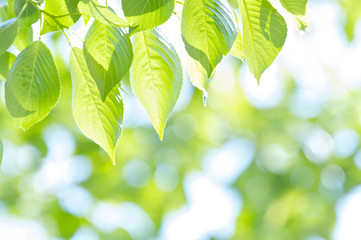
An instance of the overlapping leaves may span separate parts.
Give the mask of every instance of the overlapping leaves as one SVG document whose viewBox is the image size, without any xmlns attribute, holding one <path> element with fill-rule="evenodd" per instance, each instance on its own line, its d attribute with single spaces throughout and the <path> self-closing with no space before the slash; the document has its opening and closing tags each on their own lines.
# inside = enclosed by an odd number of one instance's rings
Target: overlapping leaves
<svg viewBox="0 0 361 240">
<path fill-rule="evenodd" d="M 123 0 L 121 5 L 126 21 L 108 5 L 102 5 L 96 0 L 45 0 L 45 6 L 42 1 L 22 0 L 8 0 L 8 6 L 0 6 L 0 78 L 5 80 L 5 95 L 6 105 L 16 124 L 23 129 L 28 129 L 47 115 L 57 102 L 60 90 L 60 79 L 50 50 L 40 41 L 33 42 L 33 24 L 42 19 L 41 34 L 62 30 L 64 34 L 82 17 L 86 25 L 91 18 L 93 20 L 84 40 L 83 49 L 72 47 L 70 63 L 73 86 L 73 114 L 76 122 L 84 134 L 103 148 L 115 164 L 114 152 L 120 134 L 123 117 L 123 102 L 120 92 L 121 81 L 130 69 L 130 83 L 134 94 L 146 110 L 155 129 L 161 139 L 167 121 L 176 103 L 181 91 L 183 80 L 183 74 L 181 62 L 175 49 L 159 28 L 153 29 L 163 24 L 174 14 L 181 17 L 181 36 L 188 54 L 188 71 L 192 84 L 203 91 L 205 101 L 207 96 L 206 86 L 214 76 L 217 66 L 226 55 L 230 54 L 246 62 L 252 74 L 259 80 L 262 74 L 273 62 L 283 47 L 287 34 L 287 27 L 283 18 L 268 0 L 239 0 L 240 12 L 243 29 L 240 29 L 235 12 L 226 0 L 136 0 Z M 285 11 L 281 11 L 296 20 L 301 29 L 306 28 L 307 0 L 279 0 Z M 21 52 L 16 57 L 11 46 Z M 181 13 L 175 8 L 183 5 Z M 133 44 L 130 38 L 133 34 Z"/>
</svg>

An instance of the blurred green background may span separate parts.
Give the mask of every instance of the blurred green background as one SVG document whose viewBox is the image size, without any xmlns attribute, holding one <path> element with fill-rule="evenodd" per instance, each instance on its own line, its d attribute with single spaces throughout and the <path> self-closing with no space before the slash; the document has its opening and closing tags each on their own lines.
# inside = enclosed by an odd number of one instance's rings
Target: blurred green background
<svg viewBox="0 0 361 240">
<path fill-rule="evenodd" d="M 116 240 L 120 239 L 183 240 L 223 239 L 270 240 L 321 240 L 325 239 L 346 240 L 361 239 L 361 152 L 360 148 L 361 110 L 361 4 L 359 0 L 321 1 L 313 0 L 309 6 L 311 21 L 309 32 L 303 34 L 291 28 L 284 48 L 274 64 L 266 72 L 259 87 L 243 62 L 229 56 L 220 64 L 214 79 L 208 86 L 209 96 L 207 107 L 203 106 L 201 92 L 191 86 L 186 74 L 182 95 L 165 131 L 164 141 L 160 142 L 144 111 L 131 93 L 128 78 L 123 79 L 122 87 L 125 104 L 125 119 L 122 136 L 118 143 L 116 155 L 117 165 L 113 166 L 103 150 L 83 135 L 77 127 L 71 113 L 71 82 L 68 63 L 69 48 L 60 33 L 47 36 L 42 40 L 48 43 L 56 59 L 62 82 L 61 100 L 46 119 L 26 132 L 16 129 L 3 101 L 4 82 L 1 82 L 0 133 L 4 143 L 4 154 L 0 174 L 0 240 L 62 240 Z M 163 26 L 165 33 L 174 41 L 181 57 L 182 53 L 177 17 Z"/>
</svg>

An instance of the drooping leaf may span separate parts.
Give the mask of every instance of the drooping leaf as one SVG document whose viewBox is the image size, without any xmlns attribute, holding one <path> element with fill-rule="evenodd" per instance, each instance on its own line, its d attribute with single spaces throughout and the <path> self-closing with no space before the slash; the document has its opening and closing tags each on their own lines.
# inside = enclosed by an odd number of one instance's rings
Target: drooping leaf
<svg viewBox="0 0 361 240">
<path fill-rule="evenodd" d="M 259 81 L 262 74 L 273 62 L 283 47 L 287 34 L 287 27 L 283 18 L 271 4 L 266 0 L 239 0 L 243 26 L 243 33 L 245 57 L 250 71 L 257 79 Z"/>
<path fill-rule="evenodd" d="M 44 24 L 41 33 L 42 34 L 53 31 L 57 31 L 61 29 L 59 23 L 63 27 L 68 28 L 77 22 L 80 17 L 80 13 L 78 11 L 77 6 L 80 0 L 47 0 L 45 3 L 45 12 L 49 13 L 44 15 Z M 55 18 L 57 22 L 52 19 Z M 52 14 L 50 15 L 47 14 Z"/>
<path fill-rule="evenodd" d="M 20 28 L 27 30 L 31 25 L 38 21 L 40 17 L 40 13 L 34 2 L 29 1 L 27 0 L 15 0 L 14 5 L 15 14 L 20 17 L 19 22 L 20 20 L 19 24 Z M 24 6 L 26 8 L 23 10 Z M 18 15 L 21 14 L 21 16 Z"/>
<path fill-rule="evenodd" d="M 354 40 L 356 31 L 355 27 L 358 21 L 360 21 L 361 17 L 361 2 L 357 0 L 344 0 L 346 1 L 341 1 L 341 5 L 343 9 L 346 20 L 344 25 L 344 29 L 346 33 L 349 42 L 353 41 Z"/>
<path fill-rule="evenodd" d="M 200 62 L 202 66 L 206 69 L 209 78 L 210 77 L 215 67 L 230 50 L 238 34 L 236 18 L 233 11 L 226 0 L 185 0 L 182 16 L 182 22 L 181 26 L 183 42 L 188 53 L 191 57 Z"/>
<path fill-rule="evenodd" d="M 50 110 L 54 107 L 58 100 L 60 92 L 60 84 L 59 75 L 57 69 L 50 51 L 40 40 L 32 43 L 22 51 L 16 59 L 12 67 L 9 75 L 5 84 L 5 98 L 7 108 L 11 115 L 14 119 L 17 126 L 25 130 L 29 129 L 32 126 L 46 117 Z"/>
<path fill-rule="evenodd" d="M 2 55 L 0 55 L 0 80 L 4 80 L 5 81 L 8 76 L 10 70 L 12 65 L 16 58 L 16 56 L 11 53 L 7 52 L 6 52 Z"/>
<path fill-rule="evenodd" d="M 93 0 L 80 0 L 78 6 L 79 11 L 82 15 L 86 15 L 86 16 L 95 18 L 95 19 L 104 24 L 116 26 L 121 27 L 128 27 L 129 25 L 126 21 L 122 19 L 116 14 L 108 8 L 105 6 L 100 5 L 99 3 Z"/>
<path fill-rule="evenodd" d="M 307 4 L 308 0 L 280 0 L 282 6 L 286 9 L 288 13 L 287 18 L 293 23 L 294 23 L 299 30 L 304 30 L 308 27 L 309 23 L 309 21 L 307 9 Z"/>
<path fill-rule="evenodd" d="M 17 35 L 18 29 L 18 22 L 16 18 L 12 18 L 0 24 L 0 55 L 1 55 L 11 46 Z"/>
<path fill-rule="evenodd" d="M 127 20 L 131 25 L 132 27 L 136 28 L 135 31 L 143 31 L 152 29 L 164 23 L 170 18 L 173 13 L 175 1 L 173 0 L 151 0 L 153 1 L 145 0 L 136 0 L 138 1 L 130 0 L 122 0 L 122 8 L 125 16 Z"/>
<path fill-rule="evenodd" d="M 239 31 L 236 39 L 230 51 L 230 54 L 235 57 L 243 61 L 245 57 L 243 45 L 243 41 L 241 32 Z"/>
<path fill-rule="evenodd" d="M 153 30 L 145 32 L 137 33 L 134 40 L 134 63 L 131 70 L 131 86 L 135 95 L 147 112 L 161 140 L 163 137 L 163 132 L 168 118 L 175 105 L 181 91 L 183 78 L 182 75 L 182 69 L 180 60 L 175 50 L 169 41 L 157 30 Z"/>
<path fill-rule="evenodd" d="M 193 85 L 194 86 L 202 91 L 203 95 L 203 102 L 206 107 L 207 100 L 208 98 L 208 94 L 206 90 L 206 86 L 213 78 L 215 74 L 216 69 L 214 69 L 212 74 L 211 77 L 208 77 L 207 72 L 204 68 L 199 62 L 188 56 L 187 57 L 187 61 L 188 71 L 189 77 Z"/>
<path fill-rule="evenodd" d="M 84 45 L 84 55 L 90 72 L 96 83 L 103 100 L 104 101 L 108 93 L 119 83 L 122 78 L 129 70 L 133 57 L 132 46 L 127 33 L 123 29 L 104 24 L 97 21 L 94 21 L 85 38 Z"/>
<path fill-rule="evenodd" d="M 73 83 L 73 114 L 78 126 L 86 136 L 102 147 L 110 157 L 114 165 L 115 163 L 115 155 L 114 150 L 117 142 L 121 134 L 121 126 L 123 118 L 123 103 L 118 86 L 112 89 L 104 103 L 97 89 L 96 83 L 89 73 L 83 53 L 82 49 L 74 48 L 71 54 L 70 60 L 70 64 Z"/>
</svg>

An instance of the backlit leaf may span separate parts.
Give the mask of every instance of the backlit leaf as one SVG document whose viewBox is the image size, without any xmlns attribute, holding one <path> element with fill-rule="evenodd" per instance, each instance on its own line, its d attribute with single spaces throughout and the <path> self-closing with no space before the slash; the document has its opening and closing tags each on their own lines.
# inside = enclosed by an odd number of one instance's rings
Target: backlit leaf
<svg viewBox="0 0 361 240">
<path fill-rule="evenodd" d="M 122 8 L 125 16 L 127 20 L 131 25 L 131 26 L 136 28 L 136 31 L 143 31 L 152 29 L 157 26 L 161 25 L 169 19 L 173 13 L 174 7 L 174 0 L 151 0 L 153 1 L 145 0 L 136 0 L 138 1 L 130 0 L 122 0 Z"/>
<path fill-rule="evenodd" d="M 127 33 L 123 29 L 104 24 L 97 21 L 94 21 L 85 38 L 84 45 L 84 55 L 90 72 L 96 83 L 103 100 L 104 101 L 108 93 L 119 83 L 122 78 L 129 70 L 133 57 L 132 46 Z"/>
<path fill-rule="evenodd" d="M 80 13 L 78 11 L 77 7 L 79 0 L 46 0 L 45 5 L 45 11 L 49 14 L 44 14 L 44 24 L 41 33 L 44 34 L 48 32 L 61 30 L 59 24 L 67 29 L 77 22 L 80 17 Z M 56 22 L 52 19 L 55 18 Z M 51 14 L 52 16 L 47 15 Z"/>
<path fill-rule="evenodd" d="M 117 142 L 121 134 L 121 126 L 123 118 L 123 103 L 118 86 L 112 89 L 104 103 L 97 89 L 96 83 L 89 73 L 83 53 L 82 49 L 74 48 L 71 54 L 70 60 L 70 64 L 73 83 L 73 114 L 77 124 L 84 134 L 104 149 L 110 157 L 114 165 L 115 163 L 115 157 L 114 150 Z"/>
<path fill-rule="evenodd" d="M 101 22 L 104 24 L 113 25 L 120 27 L 128 27 L 129 25 L 126 21 L 122 19 L 116 14 L 108 8 L 105 6 L 100 5 L 99 3 L 93 0 L 80 0 L 78 6 L 79 11 L 80 13 L 89 17 L 92 17 Z"/>
<path fill-rule="evenodd" d="M 183 78 L 182 77 L 182 69 L 180 60 L 175 50 L 169 41 L 163 37 L 157 29 L 145 32 L 137 33 L 134 40 L 134 63 L 131 70 L 131 86 L 134 93 L 137 98 L 144 107 L 150 118 L 161 140 L 163 137 L 163 132 L 168 118 L 175 105 L 181 91 Z"/>
<path fill-rule="evenodd" d="M 238 34 L 237 22 L 233 11 L 226 0 L 185 0 L 182 16 L 182 23 L 181 27 L 183 42 L 188 53 L 191 57 L 200 62 L 207 72 L 208 77 L 210 77 L 215 67 L 230 50 Z"/>
<path fill-rule="evenodd" d="M 7 52 L 6 52 L 2 55 L 0 55 L 0 79 L 5 81 L 8 76 L 10 70 L 12 65 L 16 58 L 16 56 L 11 53 Z"/>
<path fill-rule="evenodd" d="M 273 62 L 283 47 L 287 34 L 287 27 L 283 18 L 271 4 L 266 0 L 239 0 L 240 4 L 240 11 L 242 16 L 244 48 L 246 59 L 250 71 L 257 79 L 259 81 L 262 74 Z"/>
<path fill-rule="evenodd" d="M 47 116 L 50 110 L 54 107 L 58 100 L 60 92 L 60 82 L 58 72 L 50 51 L 40 40 L 32 43 L 19 54 L 12 67 L 5 85 L 5 98 L 7 108 L 11 115 L 14 119 L 17 126 L 25 130 L 26 130 Z"/>
<path fill-rule="evenodd" d="M 18 22 L 16 18 L 12 18 L 0 24 L 0 55 L 1 55 L 11 46 L 17 35 L 18 29 Z"/>
</svg>

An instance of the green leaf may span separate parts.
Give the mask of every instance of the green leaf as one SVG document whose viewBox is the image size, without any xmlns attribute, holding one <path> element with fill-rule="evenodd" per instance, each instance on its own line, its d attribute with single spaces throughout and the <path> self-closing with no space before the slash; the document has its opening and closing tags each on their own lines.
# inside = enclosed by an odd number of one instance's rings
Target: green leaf
<svg viewBox="0 0 361 240">
<path fill-rule="evenodd" d="M 131 70 L 131 86 L 134 93 L 137 98 L 144 107 L 148 114 L 161 140 L 162 140 L 164 128 L 168 118 L 175 105 L 181 91 L 183 79 L 182 74 L 182 69 L 180 60 L 175 50 L 169 41 L 163 37 L 157 29 L 145 32 L 137 33 L 134 40 L 134 63 Z"/>
<path fill-rule="evenodd" d="M 44 15 L 44 24 L 42 29 L 41 34 L 44 34 L 48 32 L 57 31 L 61 29 L 59 25 L 60 23 L 65 29 L 70 27 L 77 22 L 80 17 L 77 6 L 80 0 L 47 0 L 45 3 L 45 12 L 49 13 Z M 55 18 L 56 22 L 52 19 Z"/>
<path fill-rule="evenodd" d="M 305 16 L 307 10 L 306 8 L 308 0 L 280 0 L 281 3 L 284 8 L 289 12 L 295 15 Z"/>
<path fill-rule="evenodd" d="M 19 28 L 17 37 L 15 39 L 14 43 L 13 43 L 16 48 L 20 51 L 24 50 L 32 41 L 33 43 L 33 31 L 32 27 L 28 27 L 30 28 L 24 29 Z"/>
<path fill-rule="evenodd" d="M 361 5 L 359 0 L 347 0 L 341 2 L 341 5 L 343 9 L 345 18 L 344 29 L 346 33 L 349 42 L 350 42 L 355 39 L 355 34 L 356 30 L 355 27 L 358 21 L 360 21 L 361 17 Z"/>
<path fill-rule="evenodd" d="M 174 7 L 174 0 L 151 0 L 153 1 L 145 0 L 136 0 L 138 1 L 130 0 L 122 0 L 122 8 L 125 16 L 127 20 L 131 25 L 132 27 L 136 28 L 136 31 L 143 31 L 152 29 L 164 23 L 170 18 L 173 13 Z"/>
<path fill-rule="evenodd" d="M 128 72 L 132 62 L 133 57 L 132 46 L 127 33 L 125 33 L 123 29 L 103 24 L 97 21 L 94 21 L 85 38 L 84 45 L 84 55 L 90 72 L 96 83 L 103 100 L 104 101 L 109 92 L 118 84 L 124 75 Z"/>
<path fill-rule="evenodd" d="M 243 46 L 243 41 L 241 32 L 239 31 L 236 39 L 230 51 L 230 54 L 235 57 L 243 61 L 245 57 Z"/>
<path fill-rule="evenodd" d="M 2 5 L 2 7 L 0 2 L 0 22 L 3 22 L 7 20 L 8 18 L 9 20 L 8 10 L 8 6 L 6 5 Z"/>
<path fill-rule="evenodd" d="M 282 5 L 287 11 L 291 15 L 286 15 L 287 18 L 296 25 L 299 30 L 304 30 L 308 27 L 309 23 L 307 8 L 307 4 L 308 0 L 280 0 L 280 1 Z"/>
<path fill-rule="evenodd" d="M 287 34 L 287 27 L 283 18 L 271 4 L 266 0 L 239 0 L 240 4 L 240 10 L 242 18 L 243 27 L 244 49 L 247 63 L 251 73 L 256 77 L 259 83 L 262 74 L 273 62 L 283 47 Z"/>
<path fill-rule="evenodd" d="M 26 0 L 15 0 L 14 7 L 15 13 L 17 16 L 21 13 L 19 25 L 21 29 L 27 30 L 31 25 L 38 21 L 40 17 L 40 13 L 37 7 L 33 2 Z M 24 11 L 23 9 L 24 5 L 25 7 Z"/>
<path fill-rule="evenodd" d="M 96 83 L 89 73 L 83 53 L 82 49 L 74 48 L 71 54 L 70 60 L 70 64 L 73 83 L 73 114 L 78 126 L 85 135 L 103 148 L 111 158 L 114 165 L 115 163 L 115 146 L 121 134 L 121 126 L 123 118 L 123 103 L 118 86 L 112 89 L 104 103 L 97 89 Z"/>
<path fill-rule="evenodd" d="M 104 24 L 113 25 L 120 27 L 129 27 L 129 25 L 126 21 L 122 19 L 116 14 L 108 8 L 104 6 L 100 5 L 100 4 L 93 0 L 80 0 L 78 6 L 79 11 L 82 15 L 86 15 L 86 16 L 95 18 L 95 19 Z"/>
<path fill-rule="evenodd" d="M 18 22 L 16 18 L 12 18 L 0 24 L 0 55 L 1 55 L 11 46 L 17 35 L 18 29 Z"/>
<path fill-rule="evenodd" d="M 29 129 L 32 126 L 46 117 L 51 109 L 54 107 L 58 100 L 60 92 L 60 81 L 58 72 L 50 51 L 40 40 L 32 43 L 22 51 L 16 59 L 12 67 L 5 85 L 5 99 L 7 108 L 11 115 L 14 119 L 17 126 L 25 130 Z"/>
<path fill-rule="evenodd" d="M 2 55 L 0 55 L 0 79 L 5 81 L 8 76 L 10 70 L 12 65 L 16 58 L 16 56 L 11 53 L 7 52 L 6 52 Z"/>
<path fill-rule="evenodd" d="M 199 62 L 188 56 L 187 57 L 187 61 L 188 71 L 189 77 L 193 85 L 194 86 L 202 91 L 203 95 L 203 102 L 205 107 L 207 102 L 208 96 L 208 94 L 205 87 L 213 78 L 215 74 L 216 70 L 215 68 L 210 78 L 208 77 L 207 72 L 204 68 Z"/>
<path fill-rule="evenodd" d="M 191 57 L 200 62 L 202 66 L 206 69 L 208 77 L 210 77 L 215 67 L 230 50 L 237 36 L 238 31 L 236 19 L 233 11 L 229 5 L 225 0 L 185 0 L 182 16 L 182 22 L 181 27 L 183 42 L 188 53 Z"/>
</svg>

